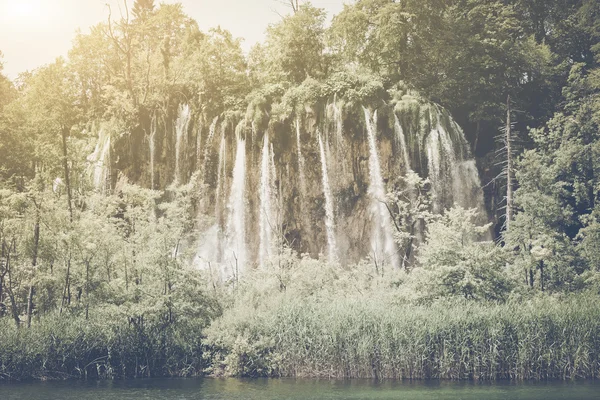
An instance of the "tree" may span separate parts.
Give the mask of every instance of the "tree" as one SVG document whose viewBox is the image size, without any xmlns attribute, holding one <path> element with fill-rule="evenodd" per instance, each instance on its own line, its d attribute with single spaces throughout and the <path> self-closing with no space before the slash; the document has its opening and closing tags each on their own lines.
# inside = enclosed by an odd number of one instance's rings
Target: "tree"
<svg viewBox="0 0 600 400">
<path fill-rule="evenodd" d="M 155 7 L 154 0 L 135 0 L 132 11 L 133 14 L 136 19 L 143 19 L 147 18 L 149 14 L 153 12 Z"/>
<path fill-rule="evenodd" d="M 3 55 L 0 50 L 0 112 L 4 107 L 4 106 L 10 102 L 14 98 L 16 94 L 13 86 L 9 79 L 2 73 L 4 68 L 3 61 Z"/>
<path fill-rule="evenodd" d="M 545 46 L 537 43 L 524 32 L 519 16 L 513 5 L 498 1 L 445 2 L 437 0 L 396 2 L 389 0 L 361 0 L 347 7 L 335 17 L 330 30 L 330 43 L 338 59 L 336 64 L 359 63 L 382 75 L 388 86 L 402 81 L 420 91 L 427 97 L 449 108 L 457 120 L 465 126 L 473 140 L 475 151 L 484 154 L 493 149 L 495 135 L 505 113 L 505 101 L 508 94 L 519 107 L 525 109 L 528 121 L 539 113 L 531 107 L 534 103 L 523 101 L 532 93 L 538 93 L 545 89 L 550 53 Z"/>
<path fill-rule="evenodd" d="M 401 247 L 402 261 L 402 268 L 409 271 L 414 267 L 415 261 L 415 248 L 419 245 L 419 241 L 422 240 L 425 230 L 428 224 L 436 220 L 436 216 L 432 212 L 431 192 L 429 192 L 430 182 L 419 177 L 419 175 L 410 169 L 402 180 L 403 188 L 388 193 L 387 205 L 395 227 L 395 241 Z"/>
<path fill-rule="evenodd" d="M 324 40 L 325 31 L 324 27 L 325 17 L 325 11 L 314 7 L 309 3 L 305 3 L 292 15 L 285 16 L 282 21 L 277 24 L 269 26 L 266 39 L 264 63 L 269 72 L 269 76 L 272 82 L 283 80 L 296 84 L 300 83 L 308 77 L 321 78 L 326 71 L 326 58 L 324 54 L 325 45 Z"/>
<path fill-rule="evenodd" d="M 527 150 L 519 162 L 516 175 L 519 187 L 515 194 L 516 213 L 514 223 L 507 237 L 507 246 L 516 249 L 517 255 L 529 263 L 529 286 L 534 287 L 535 271 L 539 271 L 539 288 L 556 290 L 573 287 L 576 277 L 587 270 L 596 268 L 594 258 L 589 256 L 589 247 L 597 239 L 596 228 L 600 194 L 600 144 L 598 111 L 600 107 L 600 74 L 597 69 L 586 72 L 583 64 L 575 64 L 571 70 L 569 84 L 564 91 L 566 103 L 562 112 L 557 112 L 544 128 L 534 129 L 530 133 L 536 145 L 534 149 Z"/>
<path fill-rule="evenodd" d="M 511 290 L 511 283 L 504 271 L 505 261 L 502 250 L 492 242 L 486 242 L 480 241 L 489 229 L 489 225 L 477 226 L 474 222 L 477 216 L 476 209 L 466 210 L 459 207 L 455 207 L 448 210 L 438 219 L 427 226 L 426 240 L 419 250 L 417 258 L 420 267 L 413 271 L 417 285 L 423 287 L 417 288 L 425 298 L 451 296 L 459 296 L 469 299 L 492 300 L 504 300 Z"/>
</svg>

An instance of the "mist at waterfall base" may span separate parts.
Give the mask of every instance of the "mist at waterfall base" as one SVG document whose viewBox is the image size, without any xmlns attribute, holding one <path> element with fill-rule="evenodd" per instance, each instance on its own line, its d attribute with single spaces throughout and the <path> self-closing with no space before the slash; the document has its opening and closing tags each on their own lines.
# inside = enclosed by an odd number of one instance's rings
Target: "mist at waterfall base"
<svg viewBox="0 0 600 400">
<path fill-rule="evenodd" d="M 454 205 L 478 210 L 483 224 L 487 219 L 478 172 L 462 130 L 445 109 L 409 93 L 383 106 L 352 106 L 334 97 L 323 107 L 315 106 L 289 120 L 272 122 L 265 126 L 236 113 L 206 116 L 185 104 L 179 105 L 171 131 L 159 132 L 154 118 L 147 139 L 147 173 L 140 179 L 153 189 L 186 184 L 194 177 L 203 188 L 198 212 L 212 217 L 212 222 L 203 228 L 197 238 L 195 257 L 191 262 L 220 280 L 237 278 L 249 269 L 266 265 L 287 245 L 300 254 L 326 259 L 331 263 L 349 264 L 367 258 L 384 267 L 400 268 L 404 263 L 394 239 L 394 224 L 385 200 L 388 192 L 405 184 L 403 178 L 411 170 L 430 181 L 433 212 L 440 213 Z M 105 130 L 100 130 L 98 144 L 89 159 L 94 183 L 98 189 L 105 189 L 111 161 L 111 139 Z M 163 141 L 159 155 L 157 141 Z"/>
</svg>

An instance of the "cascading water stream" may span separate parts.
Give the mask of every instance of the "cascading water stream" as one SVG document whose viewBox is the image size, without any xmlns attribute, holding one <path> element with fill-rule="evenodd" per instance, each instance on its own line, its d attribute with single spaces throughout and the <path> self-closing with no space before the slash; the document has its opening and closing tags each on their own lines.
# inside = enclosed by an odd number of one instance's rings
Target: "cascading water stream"
<svg viewBox="0 0 600 400">
<path fill-rule="evenodd" d="M 278 178 L 278 173 L 275 161 L 275 155 L 273 147 L 273 142 L 270 145 L 270 171 L 271 179 L 270 184 L 272 211 L 271 209 L 272 221 L 272 225 L 271 229 L 272 233 L 272 246 L 276 246 L 279 240 L 281 233 L 280 229 L 282 224 L 283 196 L 281 196 L 281 186 L 278 187 L 277 182 L 280 186 L 281 182 Z M 276 208 L 272 208 L 274 204 Z M 282 247 L 278 247 L 279 251 Z"/>
<path fill-rule="evenodd" d="M 433 211 L 439 213 L 441 201 L 440 198 L 441 194 L 440 189 L 441 162 L 440 158 L 439 133 L 436 129 L 432 130 L 427 138 L 426 144 L 429 178 L 431 182 L 431 188 L 433 200 Z"/>
<path fill-rule="evenodd" d="M 239 133 L 236 138 L 237 145 L 235 161 L 233 171 L 233 176 L 228 205 L 228 219 L 226 233 L 227 243 L 224 253 L 225 268 L 229 270 L 229 277 L 234 277 L 237 279 L 244 271 L 246 263 L 246 248 L 245 225 L 246 207 L 245 194 L 246 172 L 246 157 L 245 140 Z"/>
<path fill-rule="evenodd" d="M 271 225 L 272 221 L 271 198 L 272 194 L 271 189 L 271 181 L 272 181 L 270 164 L 271 160 L 268 133 L 265 133 L 261 160 L 261 177 L 259 198 L 260 202 L 259 219 L 260 238 L 259 261 L 259 266 L 264 266 L 266 261 L 271 256 L 272 242 L 272 230 Z"/>
<path fill-rule="evenodd" d="M 206 140 L 203 161 L 202 170 L 201 172 L 205 179 L 207 174 L 206 169 L 210 153 L 211 145 L 215 132 L 218 120 L 218 116 L 215 116 L 209 128 L 209 132 Z"/>
<path fill-rule="evenodd" d="M 307 188 L 306 184 L 305 169 L 305 160 L 301 148 L 301 137 L 300 126 L 300 122 L 297 118 L 296 123 L 296 138 L 297 152 L 299 173 L 300 187 L 300 196 L 302 197 L 306 192 Z"/>
<path fill-rule="evenodd" d="M 215 214 L 218 224 L 221 220 L 221 204 L 222 202 L 221 198 L 225 189 L 226 185 L 225 179 L 226 175 L 226 138 L 224 132 L 223 132 L 220 143 L 219 152 L 218 166 L 217 177 L 217 182 L 215 198 Z"/>
<path fill-rule="evenodd" d="M 407 147 L 405 135 L 403 129 L 397 116 L 394 113 L 395 122 L 394 127 L 396 140 L 402 152 L 403 160 L 404 164 L 405 172 L 411 171 L 411 165 Z"/>
<path fill-rule="evenodd" d="M 322 183 L 325 200 L 325 205 L 326 217 L 325 222 L 327 234 L 328 246 L 328 258 L 330 263 L 336 263 L 338 258 L 337 245 L 335 235 L 335 225 L 333 205 L 333 201 L 329 181 L 326 156 L 322 139 L 319 133 L 318 138 L 320 152 L 322 175 Z"/>
<path fill-rule="evenodd" d="M 176 133 L 176 142 L 175 149 L 176 153 L 175 162 L 175 176 L 174 181 L 176 184 L 180 183 L 181 177 L 181 156 L 182 150 L 186 145 L 187 133 L 191 115 L 190 109 L 189 105 L 185 104 L 180 104 L 178 111 L 178 116 L 175 127 Z"/>
<path fill-rule="evenodd" d="M 324 114 L 307 112 L 306 121 L 298 117 L 291 127 L 296 143 L 274 139 L 272 132 L 261 135 L 257 123 L 249 120 L 240 120 L 232 136 L 230 120 L 214 119 L 203 140 L 205 182 L 208 192 L 202 205 L 205 214 L 214 212 L 216 223 L 201 235 L 202 246 L 198 246 L 198 265 L 220 271 L 222 280 L 242 276 L 251 263 L 264 266 L 279 256 L 280 242 L 288 238 L 295 251 L 313 254 L 323 253 L 331 263 L 351 263 L 370 255 L 379 268 L 400 267 L 401 256 L 394 240 L 394 224 L 386 203 L 387 184 L 384 180 L 390 165 L 389 178 L 414 170 L 431 181 L 431 190 L 435 197 L 435 210 L 441 212 L 454 204 L 484 210 L 477 169 L 470 155 L 464 134 L 444 109 L 428 102 L 413 100 L 408 96 L 394 106 L 390 128 L 385 123 L 384 131 L 378 133 L 377 112 L 363 107 L 366 130 L 361 140 L 349 124 L 347 133 L 342 128 L 341 103 L 327 104 Z M 315 127 L 317 149 L 302 142 L 303 127 Z M 341 163 L 346 162 L 353 169 L 344 174 Z M 323 203 L 320 216 L 317 206 Z M 256 142 L 251 139 L 250 127 Z M 320 133 L 316 126 L 324 127 Z M 364 226 L 365 216 L 369 225 Z M 349 115 L 353 121 L 357 116 Z M 219 137 L 214 137 L 219 129 Z"/>
<path fill-rule="evenodd" d="M 368 109 L 363 107 L 368 137 L 370 157 L 369 158 L 369 176 L 370 180 L 368 192 L 371 199 L 371 208 L 375 223 L 371 243 L 373 252 L 377 262 L 388 263 L 395 267 L 399 267 L 397 249 L 393 238 L 391 218 L 385 202 L 385 186 L 382 177 L 376 139 L 377 117 L 377 111 L 375 111 L 372 118 Z"/>
<path fill-rule="evenodd" d="M 93 154 L 88 157 L 88 160 L 93 163 L 92 180 L 95 188 L 102 191 L 105 189 L 109 173 L 110 161 L 110 147 L 111 143 L 110 136 L 104 129 L 100 129 L 98 140 Z"/>
</svg>

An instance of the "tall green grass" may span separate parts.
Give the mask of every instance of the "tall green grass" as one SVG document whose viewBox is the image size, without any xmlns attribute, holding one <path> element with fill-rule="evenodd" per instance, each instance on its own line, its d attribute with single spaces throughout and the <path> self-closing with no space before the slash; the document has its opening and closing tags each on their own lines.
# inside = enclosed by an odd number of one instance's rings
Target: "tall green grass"
<svg viewBox="0 0 600 400">
<path fill-rule="evenodd" d="M 106 315 L 88 320 L 83 317 L 56 313 L 43 318 L 29 329 L 23 327 L 16 329 L 13 321 L 6 318 L 0 320 L 0 380 L 91 378 L 112 378 L 199 375 L 206 366 L 202 354 L 200 339 L 204 321 L 174 325 L 167 325 L 160 321 L 150 321 L 140 325 Z"/>
<path fill-rule="evenodd" d="M 229 310 L 208 329 L 205 343 L 210 350 L 211 372 L 216 375 L 261 376 L 300 376 L 346 378 L 406 379 L 497 380 L 501 379 L 528 380 L 598 378 L 600 369 L 600 298 L 596 295 L 574 295 L 562 297 L 541 297 L 526 301 L 513 301 L 503 304 L 484 304 L 462 301 L 447 301 L 428 306 L 386 304 L 369 298 L 323 301 L 313 298 L 298 300 L 286 298 L 274 305 L 251 311 L 241 306 Z"/>
</svg>

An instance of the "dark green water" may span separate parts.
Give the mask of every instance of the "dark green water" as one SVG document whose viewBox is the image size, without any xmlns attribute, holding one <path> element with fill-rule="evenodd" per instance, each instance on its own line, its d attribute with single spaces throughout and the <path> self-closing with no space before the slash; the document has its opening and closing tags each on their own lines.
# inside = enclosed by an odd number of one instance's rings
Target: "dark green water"
<svg viewBox="0 0 600 400">
<path fill-rule="evenodd" d="M 576 400 L 581 399 L 600 399 L 600 382 L 514 384 L 506 383 L 485 384 L 433 382 L 425 383 L 391 382 L 377 383 L 365 380 L 341 381 L 277 379 L 270 380 L 264 379 L 245 380 L 237 379 L 150 379 L 144 380 L 85 382 L 74 381 L 64 382 L 44 382 L 0 384 L 0 400 L 40 400 L 44 399 L 85 400 L 115 399 L 132 400 L 160 400 L 164 399 L 185 400 L 205 399 L 216 400 L 230 400 L 315 399 L 350 399 L 354 400 L 371 399 L 484 399 L 488 400 L 507 399 L 549 400 L 562 399 Z"/>
</svg>

